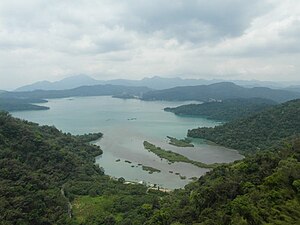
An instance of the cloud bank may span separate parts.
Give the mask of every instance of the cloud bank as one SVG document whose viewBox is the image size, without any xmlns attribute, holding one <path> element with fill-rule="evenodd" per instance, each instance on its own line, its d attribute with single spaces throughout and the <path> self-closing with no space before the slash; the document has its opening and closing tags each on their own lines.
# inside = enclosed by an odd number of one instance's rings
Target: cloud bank
<svg viewBox="0 0 300 225">
<path fill-rule="evenodd" d="M 299 80 L 300 64 L 300 2 L 296 0 L 254 0 L 250 1 L 238 0 L 151 0 L 126 0 L 122 1 L 102 0 L 70 0 L 60 1 L 28 0 L 24 1 L 14 0 L 0 0 L 0 88 L 12 88 L 38 80 L 55 80 L 75 74 L 88 74 L 98 79 L 110 79 L 119 78 L 138 79 L 148 76 L 160 75 L 166 77 L 178 76 L 192 78 L 250 79 L 273 80 Z"/>
</svg>

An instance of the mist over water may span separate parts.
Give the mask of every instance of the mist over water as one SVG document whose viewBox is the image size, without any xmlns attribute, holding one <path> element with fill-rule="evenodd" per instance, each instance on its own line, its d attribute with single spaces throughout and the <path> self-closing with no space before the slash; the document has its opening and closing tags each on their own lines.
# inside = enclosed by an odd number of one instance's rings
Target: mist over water
<svg viewBox="0 0 300 225">
<path fill-rule="evenodd" d="M 69 132 L 73 134 L 80 134 L 92 132 L 101 132 L 105 134 L 102 139 L 94 143 L 100 145 L 104 152 L 103 155 L 96 158 L 96 163 L 103 167 L 106 174 L 116 177 L 123 177 L 128 180 L 135 181 L 143 181 L 169 188 L 177 188 L 182 187 L 189 182 L 191 177 L 198 177 L 209 171 L 186 163 L 178 163 L 168 164 L 167 160 L 162 160 L 154 154 L 144 149 L 143 144 L 145 140 L 163 148 L 177 152 L 192 159 L 207 163 L 222 162 L 229 162 L 243 158 L 236 151 L 217 146 L 209 145 L 205 144 L 198 140 L 194 140 L 195 148 L 181 148 L 169 145 L 166 136 L 170 136 L 178 138 L 185 138 L 188 129 L 206 126 L 216 126 L 218 122 L 202 118 L 190 117 L 180 117 L 168 112 L 164 112 L 162 108 L 169 107 L 173 107 L 187 103 L 189 102 L 175 102 L 157 101 L 151 102 L 132 99 L 125 100 L 104 96 L 98 97 L 81 97 L 62 99 L 52 99 L 43 105 L 50 107 L 50 110 L 44 111 L 29 111 L 17 112 L 11 113 L 16 117 L 46 125 L 53 125 L 65 132 Z M 142 169 L 141 164 L 159 169 L 162 173 L 156 173 L 150 174 Z M 174 173 L 180 173 L 181 176 L 188 178 L 184 180 Z M 126 160 L 130 161 L 131 163 L 124 162 Z"/>
</svg>

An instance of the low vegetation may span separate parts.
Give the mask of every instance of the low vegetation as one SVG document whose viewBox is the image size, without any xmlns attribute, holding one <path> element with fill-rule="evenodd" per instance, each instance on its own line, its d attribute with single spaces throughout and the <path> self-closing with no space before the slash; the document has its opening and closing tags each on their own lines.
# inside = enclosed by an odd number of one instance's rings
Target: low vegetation
<svg viewBox="0 0 300 225">
<path fill-rule="evenodd" d="M 172 163 L 177 162 L 181 162 L 188 163 L 192 164 L 201 168 L 213 168 L 217 166 L 219 164 L 207 164 L 200 162 L 188 159 L 188 158 L 180 154 L 170 151 L 165 150 L 150 143 L 146 141 L 143 142 L 144 146 L 148 151 L 152 152 L 162 159 L 166 159 L 168 161 Z"/>
<path fill-rule="evenodd" d="M 142 168 L 144 171 L 148 171 L 150 175 L 151 174 L 156 172 L 159 173 L 161 172 L 161 170 L 148 166 L 144 166 L 143 164 Z"/>
<path fill-rule="evenodd" d="M 169 144 L 179 147 L 194 147 L 194 146 L 189 139 L 185 138 L 187 139 L 180 139 L 180 140 L 173 137 L 167 136 L 167 137 L 169 140 Z"/>
<path fill-rule="evenodd" d="M 80 135 L 77 135 L 76 138 L 82 142 L 87 143 L 98 140 L 99 139 L 103 137 L 103 134 L 100 132 L 96 133 L 92 133 Z"/>
<path fill-rule="evenodd" d="M 162 224 L 173 225 L 178 224 L 225 225 L 231 224 L 232 225 L 294 225 L 299 224 L 300 216 L 300 139 L 296 138 L 291 141 L 285 142 L 272 151 L 264 151 L 248 157 L 240 161 L 226 165 L 220 166 L 209 172 L 197 181 L 189 184 L 184 189 L 175 191 L 160 201 L 160 208 L 154 212 L 150 219 L 144 224 Z"/>
</svg>

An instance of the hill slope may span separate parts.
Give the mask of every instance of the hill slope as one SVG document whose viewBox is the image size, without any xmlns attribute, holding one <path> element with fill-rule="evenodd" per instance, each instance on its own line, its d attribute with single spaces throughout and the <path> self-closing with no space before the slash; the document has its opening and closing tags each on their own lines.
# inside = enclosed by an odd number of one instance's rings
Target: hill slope
<svg viewBox="0 0 300 225">
<path fill-rule="evenodd" d="M 43 103 L 47 102 L 46 100 L 36 99 L 29 99 L 9 98 L 1 98 L 0 96 L 0 110 L 9 111 L 9 112 L 13 111 L 34 110 L 46 110 L 50 108 L 44 106 L 34 105 L 37 103 Z"/>
<path fill-rule="evenodd" d="M 230 82 L 223 82 L 209 85 L 189 86 L 181 87 L 177 87 L 169 89 L 153 91 L 148 92 L 143 95 L 143 100 L 162 100 L 177 101 L 192 100 L 203 101 L 205 102 L 210 100 L 208 99 L 213 99 L 222 100 L 236 98 L 263 98 L 272 100 L 278 102 L 282 102 L 298 98 L 300 97 L 300 93 L 293 92 L 281 90 L 272 89 L 263 87 L 247 88 L 242 87 Z"/>
<path fill-rule="evenodd" d="M 62 224 L 68 222 L 67 207 L 67 200 L 62 197 L 61 193 L 61 189 L 68 180 L 73 180 L 80 179 L 80 176 L 86 176 L 85 170 L 89 170 L 91 175 L 96 174 L 101 174 L 101 171 L 89 162 L 93 157 L 102 153 L 101 149 L 97 147 L 85 144 L 74 136 L 62 134 L 55 128 L 46 126 L 40 127 L 35 124 L 15 119 L 5 113 L 0 112 L 0 194 L 1 201 L 0 208 L 1 213 L 0 218 L 4 224 L 51 224 L 58 223 Z"/>
<path fill-rule="evenodd" d="M 188 136 L 193 137 L 206 139 L 221 145 L 239 150 L 242 152 L 253 152 L 259 149 L 265 149 L 284 138 L 300 133 L 300 99 L 287 102 L 270 108 L 249 117 L 227 123 L 223 125 L 212 128 L 201 128 L 190 130 L 188 132 Z"/>
<path fill-rule="evenodd" d="M 94 134 L 79 136 L 74 136 L 62 133 L 53 127 L 43 126 L 13 118 L 6 113 L 0 111 L 0 218 L 0 224 L 42 224 L 47 225 L 58 224 L 62 225 L 69 224 L 75 225 L 80 223 L 78 218 L 74 217 L 70 205 L 75 199 L 79 199 L 83 196 L 101 196 L 101 199 L 114 199 L 114 204 L 102 211 L 103 214 L 92 215 L 90 208 L 88 214 L 87 221 L 80 221 L 86 224 L 108 224 L 108 221 L 115 221 L 115 217 L 120 219 L 134 216 L 133 221 L 137 220 L 136 224 L 142 224 L 146 217 L 142 215 L 137 217 L 137 210 L 144 204 L 150 204 L 156 197 L 150 193 L 146 195 L 146 187 L 139 185 L 125 185 L 120 181 L 116 181 L 105 175 L 98 165 L 94 165 L 94 157 L 103 153 L 99 147 L 84 143 L 99 138 L 102 134 Z"/>
<path fill-rule="evenodd" d="M 116 95 L 127 94 L 139 96 L 146 92 L 150 91 L 151 89 L 144 87 L 134 87 L 115 85 L 95 85 L 93 86 L 82 86 L 77 88 L 65 90 L 40 90 L 25 92 L 7 92 L 0 94 L 0 97 L 5 98 L 35 98 L 39 99 L 60 98 L 80 96 L 95 96 Z"/>
<path fill-rule="evenodd" d="M 178 225 L 183 224 L 216 225 L 279 225 L 298 225 L 300 221 L 300 140 L 299 138 L 284 144 L 289 147 L 277 146 L 277 151 L 260 153 L 247 158 L 241 161 L 218 167 L 201 178 L 196 182 L 186 186 L 185 190 L 175 191 L 170 197 L 162 199 L 161 204 L 161 208 L 154 213 L 150 220 L 145 224 L 167 224 Z"/>
<path fill-rule="evenodd" d="M 177 115 L 189 115 L 205 117 L 209 119 L 226 121 L 233 120 L 238 118 L 245 117 L 257 112 L 261 111 L 266 108 L 276 104 L 274 101 L 263 99 L 256 98 L 252 99 L 227 99 L 221 102 L 206 102 L 202 104 L 194 104 L 184 105 L 173 108 L 166 108 L 163 110 L 174 113 Z"/>
</svg>

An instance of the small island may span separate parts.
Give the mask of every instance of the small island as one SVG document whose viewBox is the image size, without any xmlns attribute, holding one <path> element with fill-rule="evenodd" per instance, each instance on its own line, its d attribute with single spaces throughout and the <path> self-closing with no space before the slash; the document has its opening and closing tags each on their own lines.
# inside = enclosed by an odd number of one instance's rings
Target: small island
<svg viewBox="0 0 300 225">
<path fill-rule="evenodd" d="M 177 162 L 181 162 L 188 163 L 192 164 L 201 168 L 214 168 L 218 165 L 220 165 L 216 163 L 214 164 L 207 164 L 200 162 L 192 160 L 180 154 L 167 150 L 165 150 L 150 143 L 146 141 L 144 141 L 144 148 L 151 152 L 152 152 L 162 159 L 165 159 L 171 163 Z"/>
<path fill-rule="evenodd" d="M 144 171 L 148 171 L 149 174 L 153 174 L 155 172 L 160 173 L 161 171 L 161 170 L 148 166 L 144 166 L 143 164 L 142 168 Z"/>
<path fill-rule="evenodd" d="M 194 146 L 189 139 L 185 138 L 186 139 L 178 139 L 173 137 L 167 136 L 167 137 L 169 140 L 169 144 L 172 145 L 179 147 L 194 147 Z"/>
</svg>

